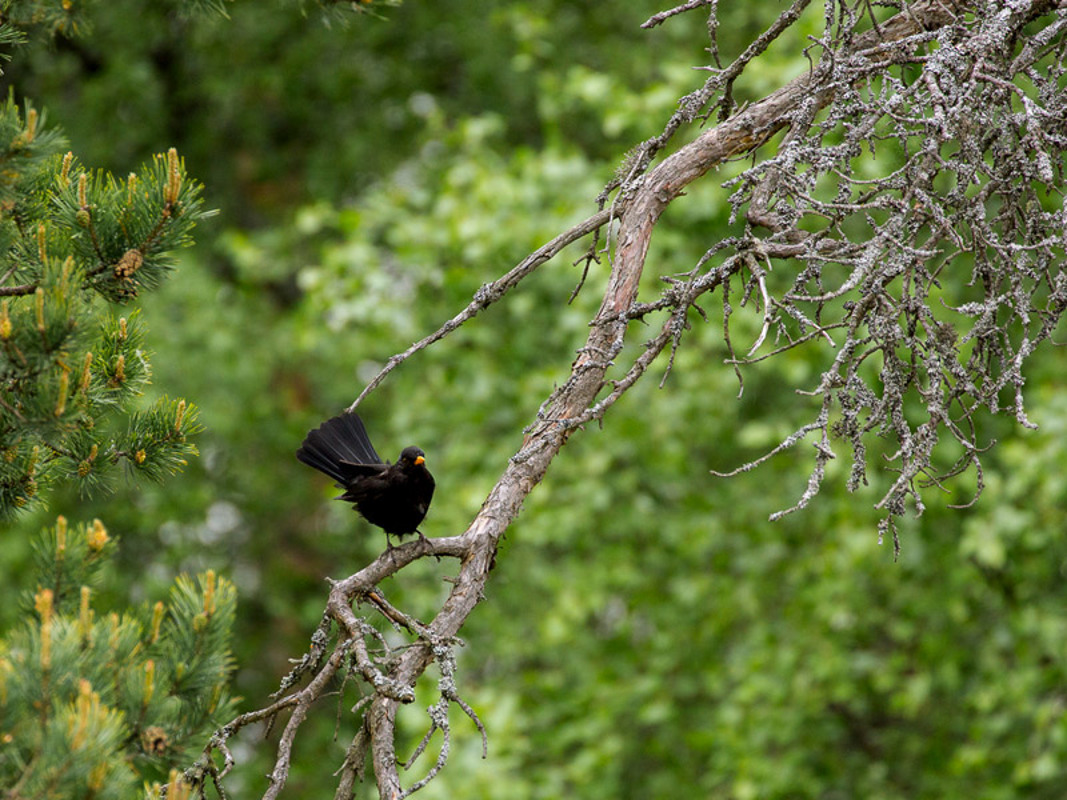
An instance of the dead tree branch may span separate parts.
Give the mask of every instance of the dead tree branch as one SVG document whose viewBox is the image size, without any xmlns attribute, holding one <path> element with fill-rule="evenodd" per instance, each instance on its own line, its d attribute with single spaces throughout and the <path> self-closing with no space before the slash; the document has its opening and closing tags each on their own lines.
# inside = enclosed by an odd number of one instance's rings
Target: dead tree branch
<svg viewBox="0 0 1067 800">
<path fill-rule="evenodd" d="M 380 797 L 396 800 L 420 788 L 443 767 L 448 754 L 447 706 L 458 705 L 484 735 L 481 722 L 456 690 L 452 649 L 463 624 L 481 599 L 503 535 L 568 438 L 584 424 L 599 419 L 669 346 L 673 357 L 687 327 L 687 311 L 706 293 L 722 290 L 724 335 L 730 352 L 731 290 L 758 306 L 757 335 L 747 357 L 730 359 L 736 370 L 798 347 L 829 347 L 832 357 L 812 395 L 816 416 L 743 472 L 815 434 L 815 462 L 806 488 L 792 510 L 803 508 L 819 491 L 837 439 L 852 449 L 851 490 L 867 481 L 866 446 L 872 436 L 895 445 L 884 466 L 896 474 L 878 505 L 888 514 L 879 532 L 889 532 L 909 497 L 921 512 L 920 487 L 976 466 L 981 484 L 976 410 L 1008 411 L 1026 426 L 1022 367 L 1034 348 L 1051 336 L 1067 304 L 1062 191 L 1067 138 L 1062 14 L 1027 39 L 1024 26 L 1063 6 L 1055 0 L 1015 0 L 1011 3 L 920 0 L 899 3 L 900 13 L 875 23 L 869 2 L 827 2 L 826 29 L 810 50 L 822 52 L 809 71 L 764 99 L 734 113 L 727 94 L 748 61 L 719 72 L 705 90 L 686 98 L 660 138 L 648 140 L 599 200 L 602 210 L 550 242 L 475 295 L 465 310 L 388 363 L 353 403 L 353 408 L 394 369 L 507 294 L 566 245 L 616 220 L 617 227 L 604 296 L 566 380 L 548 397 L 470 527 L 460 536 L 410 542 L 384 553 L 357 573 L 331 584 L 325 617 L 309 652 L 282 684 L 285 691 L 307 676 L 308 684 L 264 709 L 239 718 L 215 735 L 197 769 L 218 779 L 230 766 L 225 740 L 242 726 L 290 710 L 266 797 L 277 797 L 286 780 L 293 739 L 311 706 L 342 667 L 359 675 L 371 690 L 361 726 L 340 769 L 342 787 L 351 787 L 369 752 Z M 714 244 L 693 270 L 669 279 L 657 300 L 638 302 L 638 290 L 654 229 L 669 205 L 707 172 L 764 144 L 788 127 L 777 151 L 734 180 L 733 217 L 745 223 L 742 235 Z M 413 700 L 415 681 L 436 662 L 442 677 L 421 756 L 436 729 L 446 741 L 428 775 L 404 789 L 399 776 L 395 730 L 398 707 Z M 455 558 L 458 564 L 451 591 L 434 618 L 424 624 L 388 604 L 375 590 L 382 580 L 427 556 Z M 680 123 L 695 120 L 714 98 L 727 118 L 652 167 L 655 155 Z M 663 313 L 660 330 L 628 365 L 617 364 L 632 321 Z M 404 647 L 392 647 L 352 605 L 363 601 L 408 638 Z M 890 153 L 888 173 L 873 179 L 854 168 L 861 155 L 874 151 Z M 948 470 L 937 470 L 934 455 L 945 440 L 963 449 Z M 776 37 L 803 12 L 807 2 L 796 0 L 766 36 Z M 689 10 L 718 3 L 690 2 L 649 19 L 650 26 Z M 972 277 L 958 296 L 943 288 L 962 270 Z M 214 770 L 213 751 L 223 752 L 225 769 Z M 756 355 L 774 333 L 774 353 Z"/>
</svg>

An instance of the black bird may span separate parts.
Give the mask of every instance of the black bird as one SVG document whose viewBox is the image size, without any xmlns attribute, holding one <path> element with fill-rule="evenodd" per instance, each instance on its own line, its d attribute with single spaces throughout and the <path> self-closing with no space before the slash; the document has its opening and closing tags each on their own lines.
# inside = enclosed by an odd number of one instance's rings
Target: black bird
<svg viewBox="0 0 1067 800">
<path fill-rule="evenodd" d="M 383 461 L 372 445 L 360 417 L 354 413 L 344 413 L 323 423 L 309 433 L 295 455 L 299 460 L 336 480 L 339 487 L 346 491 L 338 499 L 354 503 L 357 511 L 369 522 L 383 529 L 387 535 L 423 534 L 417 529 L 427 513 L 436 483 L 425 465 L 425 454 L 419 447 L 411 446 L 404 448 L 396 465 Z"/>
</svg>

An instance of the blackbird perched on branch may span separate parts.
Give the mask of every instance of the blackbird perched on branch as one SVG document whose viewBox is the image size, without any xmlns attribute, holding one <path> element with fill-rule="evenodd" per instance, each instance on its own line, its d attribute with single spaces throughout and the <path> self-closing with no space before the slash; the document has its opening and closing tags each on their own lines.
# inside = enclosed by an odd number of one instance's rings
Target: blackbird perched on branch
<svg viewBox="0 0 1067 800">
<path fill-rule="evenodd" d="M 309 433 L 295 455 L 300 461 L 332 477 L 345 492 L 338 499 L 354 503 L 359 513 L 371 523 L 385 530 L 387 535 L 423 534 L 418 529 L 428 510 L 435 487 L 434 479 L 425 465 L 425 454 L 419 447 L 411 446 L 404 448 L 396 465 L 382 460 L 372 445 L 360 417 L 353 413 L 344 413 L 323 423 Z"/>
</svg>

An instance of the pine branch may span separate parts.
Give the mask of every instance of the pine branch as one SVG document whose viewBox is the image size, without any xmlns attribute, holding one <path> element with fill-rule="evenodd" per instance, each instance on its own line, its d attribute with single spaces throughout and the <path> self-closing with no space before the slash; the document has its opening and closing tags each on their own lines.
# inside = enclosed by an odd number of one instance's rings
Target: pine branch
<svg viewBox="0 0 1067 800">
<path fill-rule="evenodd" d="M 235 611 L 235 591 L 232 584 L 208 572 L 195 583 L 184 576 L 177 581 L 168 604 L 161 601 L 139 613 L 104 613 L 92 602 L 102 566 L 114 553 L 114 542 L 98 519 L 90 525 L 70 525 L 61 517 L 35 544 L 37 588 L 29 605 L 34 615 L 0 640 L 0 719 L 4 719 L 4 757 L 0 759 L 0 783 L 11 798 L 53 795 L 93 796 L 106 786 L 115 796 L 132 796 L 146 781 L 161 780 L 174 766 L 187 760 L 187 747 L 233 711 L 227 688 L 233 665 L 229 647 Z"/>
</svg>

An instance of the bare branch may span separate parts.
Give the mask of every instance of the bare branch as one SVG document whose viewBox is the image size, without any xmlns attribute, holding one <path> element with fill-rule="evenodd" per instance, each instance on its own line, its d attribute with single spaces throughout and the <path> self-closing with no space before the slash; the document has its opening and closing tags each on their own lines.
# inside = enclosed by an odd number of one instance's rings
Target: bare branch
<svg viewBox="0 0 1067 800">
<path fill-rule="evenodd" d="M 805 74 L 698 136 L 652 167 L 653 160 L 680 125 L 694 120 L 718 92 L 723 113 L 732 112 L 729 88 L 746 64 L 799 17 L 809 2 L 796 0 L 740 58 L 683 101 L 660 135 L 638 145 L 599 198 L 600 211 L 551 241 L 477 293 L 466 308 L 430 335 L 393 357 L 355 400 L 353 409 L 402 362 L 460 327 L 573 241 L 594 233 L 587 259 L 599 256 L 599 228 L 614 222 L 608 241 L 610 272 L 601 302 L 565 381 L 549 395 L 469 528 L 460 536 L 414 541 L 388 550 L 355 574 L 331 583 L 326 614 L 309 651 L 284 681 L 282 690 L 311 675 L 307 687 L 219 731 L 198 766 L 212 777 L 214 748 L 232 763 L 225 741 L 239 726 L 293 708 L 279 745 L 269 798 L 285 784 L 295 732 L 331 677 L 345 665 L 370 686 L 360 726 L 337 773 L 349 791 L 370 754 L 380 797 L 395 800 L 424 787 L 446 764 L 450 750 L 449 707 L 458 705 L 486 740 L 485 726 L 455 688 L 455 637 L 482 596 L 503 535 L 574 430 L 603 416 L 670 345 L 669 373 L 688 326 L 688 313 L 706 293 L 722 289 L 724 339 L 734 372 L 805 343 L 825 347 L 829 364 L 810 394 L 817 412 L 769 452 L 721 477 L 750 470 L 815 433 L 813 464 L 803 494 L 773 519 L 807 506 L 820 490 L 837 439 L 853 451 L 848 490 L 867 484 L 869 440 L 891 442 L 880 471 L 894 475 L 877 506 L 886 511 L 878 530 L 900 547 L 895 520 L 910 505 L 921 513 L 923 487 L 941 487 L 973 466 L 983 487 L 975 412 L 1008 412 L 1026 426 L 1023 366 L 1036 347 L 1051 337 L 1067 306 L 1067 274 L 1063 273 L 1067 211 L 1052 206 L 1064 179 L 1065 108 L 1062 18 L 1020 44 L 1024 25 L 1060 6 L 1055 0 L 1015 0 L 1011 4 L 918 0 L 879 24 L 868 23 L 869 2 L 827 4 L 824 34 L 811 45 L 823 53 Z M 731 184 L 733 215 L 745 234 L 713 244 L 692 270 L 669 277 L 658 299 L 639 303 L 638 292 L 653 231 L 669 204 L 711 169 L 760 147 L 785 127 L 790 130 L 775 154 L 755 162 Z M 414 701 L 416 680 L 435 663 L 442 674 L 427 733 L 407 763 L 422 755 L 439 729 L 444 743 L 427 775 L 406 789 L 401 785 L 396 754 L 396 715 L 400 704 Z M 376 586 L 416 560 L 432 556 L 458 559 L 449 595 L 432 620 L 424 623 L 388 602 Z M 740 302 L 761 308 L 759 333 L 746 358 L 738 358 L 730 341 L 731 279 L 740 275 Z M 628 364 L 620 362 L 630 323 L 657 314 L 664 316 L 658 332 Z M 888 174 L 876 178 L 856 167 L 870 153 L 890 151 Z M 352 603 L 386 621 L 406 643 L 394 647 Z M 650 19 L 649 26 L 698 6 L 718 7 L 713 1 L 686 3 Z M 957 447 L 947 471 L 934 468 L 934 455 L 945 443 Z M 961 271 L 972 276 L 964 297 L 947 290 Z M 772 329 L 785 344 L 756 358 Z"/>
<path fill-rule="evenodd" d="M 700 7 L 709 5 L 715 0 L 688 0 L 688 2 L 667 11 L 657 13 L 641 24 L 641 28 L 652 28 L 672 17 Z"/>
<path fill-rule="evenodd" d="M 602 210 L 564 232 L 529 255 L 502 277 L 481 287 L 466 308 L 443 325 L 436 331 L 414 344 L 402 353 L 392 356 L 381 370 L 367 385 L 352 404 L 348 407 L 348 411 L 354 411 L 366 396 L 378 386 L 390 372 L 413 355 L 440 340 L 485 309 L 505 296 L 525 278 L 543 264 L 550 260 L 568 245 L 591 233 L 610 221 L 616 213 L 615 209 Z"/>
</svg>

